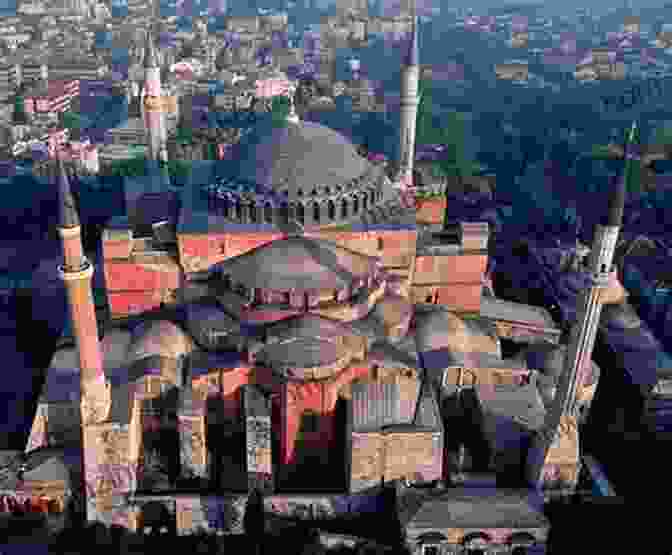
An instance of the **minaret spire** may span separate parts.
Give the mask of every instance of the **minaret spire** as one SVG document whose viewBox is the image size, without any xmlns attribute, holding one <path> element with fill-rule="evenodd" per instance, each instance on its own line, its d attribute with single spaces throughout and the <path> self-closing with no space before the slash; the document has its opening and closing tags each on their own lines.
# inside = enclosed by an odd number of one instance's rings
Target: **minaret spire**
<svg viewBox="0 0 672 555">
<path fill-rule="evenodd" d="M 145 79 L 144 116 L 148 147 L 147 156 L 151 174 L 158 168 L 159 189 L 165 190 L 170 182 L 166 165 L 168 161 L 167 148 L 166 144 L 167 140 L 161 85 L 160 67 L 153 36 L 151 30 L 147 30 L 144 59 Z"/>
<path fill-rule="evenodd" d="M 414 12 L 409 45 L 402 58 L 400 98 L 400 124 L 399 147 L 399 170 L 398 181 L 403 188 L 412 187 L 412 180 L 415 154 L 415 142 L 417 115 L 419 100 L 419 50 L 417 17 Z"/>
<path fill-rule="evenodd" d="M 62 160 L 59 156 L 57 148 L 56 157 L 56 177 L 59 195 L 59 227 L 67 229 L 75 228 L 80 226 L 79 216 L 77 212 L 72 194 L 69 180 Z"/>
<path fill-rule="evenodd" d="M 592 361 L 592 354 L 603 303 L 603 291 L 613 283 L 612 261 L 622 221 L 627 185 L 627 181 L 631 175 L 628 171 L 627 162 L 637 156 L 634 151 L 637 134 L 637 125 L 633 122 L 625 147 L 626 157 L 626 171 L 623 179 L 619 179 L 616 187 L 610 194 L 607 212 L 602 222 L 597 228 L 588 263 L 592 284 L 578 296 L 577 319 L 571 330 L 564 371 L 560 378 L 555 396 L 547 416 L 542 432 L 535 437 L 530 453 L 527 466 L 528 478 L 533 485 L 542 485 L 545 465 L 553 465 L 554 451 L 560 451 L 559 443 L 561 437 L 577 439 L 575 452 L 578 456 L 578 437 L 576 396 L 578 385 L 585 369 L 590 368 Z"/>
</svg>

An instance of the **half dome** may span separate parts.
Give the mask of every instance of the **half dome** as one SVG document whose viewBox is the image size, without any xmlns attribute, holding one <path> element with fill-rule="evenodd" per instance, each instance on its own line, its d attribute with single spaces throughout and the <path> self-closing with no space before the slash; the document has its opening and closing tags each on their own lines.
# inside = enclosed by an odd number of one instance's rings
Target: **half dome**
<svg viewBox="0 0 672 555">
<path fill-rule="evenodd" d="M 286 291 L 296 290 L 307 291 L 333 290 L 335 291 L 367 285 L 369 278 L 373 278 L 379 266 L 378 259 L 356 253 L 329 241 L 299 237 L 291 237 L 286 239 L 274 241 L 234 258 L 219 263 L 215 267 L 221 274 L 230 277 L 231 285 L 263 290 Z"/>
<path fill-rule="evenodd" d="M 329 378 L 347 366 L 352 358 L 353 342 L 346 339 L 351 332 L 338 323 L 315 315 L 308 314 L 278 322 L 267 329 L 266 345 L 257 354 L 258 361 L 269 366 L 277 373 L 289 380 L 313 380 Z"/>
</svg>

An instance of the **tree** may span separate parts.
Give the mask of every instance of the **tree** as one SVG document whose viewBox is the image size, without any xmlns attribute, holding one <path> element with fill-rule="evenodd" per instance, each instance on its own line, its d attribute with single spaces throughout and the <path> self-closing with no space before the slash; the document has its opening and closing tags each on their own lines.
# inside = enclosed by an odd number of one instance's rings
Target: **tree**
<svg viewBox="0 0 672 555">
<path fill-rule="evenodd" d="M 433 106 L 431 82 L 426 79 L 422 79 L 419 86 L 420 98 L 418 109 L 416 133 L 416 144 L 420 146 L 438 144 L 446 146 L 446 156 L 436 163 L 438 172 L 445 176 L 471 176 L 478 170 L 479 166 L 474 160 L 467 159 L 464 147 L 465 127 L 465 119 L 464 115 L 456 111 L 449 113 L 447 122 L 440 122 L 433 114 Z"/>
</svg>

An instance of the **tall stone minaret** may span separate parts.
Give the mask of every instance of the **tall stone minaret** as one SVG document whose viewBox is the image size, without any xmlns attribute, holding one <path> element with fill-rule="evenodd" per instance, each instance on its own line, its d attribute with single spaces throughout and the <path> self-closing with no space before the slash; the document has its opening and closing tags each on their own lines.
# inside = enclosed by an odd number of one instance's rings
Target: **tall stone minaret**
<svg viewBox="0 0 672 555">
<path fill-rule="evenodd" d="M 60 209 L 58 229 L 63 249 L 64 263 L 59 269 L 60 276 L 65 285 L 80 365 L 80 403 L 82 426 L 100 423 L 108 417 L 110 406 L 110 387 L 104 374 L 103 362 L 91 285 L 94 269 L 90 261 L 84 256 L 81 238 L 81 228 L 65 169 L 61 160 L 57 157 L 56 166 Z"/>
<path fill-rule="evenodd" d="M 166 130 L 162 105 L 161 90 L 160 66 L 151 31 L 147 31 L 144 58 L 145 79 L 144 88 L 144 115 L 148 144 L 148 159 L 158 161 L 167 162 L 166 137 Z"/>
<path fill-rule="evenodd" d="M 399 170 L 398 181 L 412 187 L 412 182 L 415 148 L 416 123 L 419 100 L 419 63 L 417 18 L 414 14 L 411 39 L 408 49 L 403 58 L 401 73 L 399 157 Z"/>
<path fill-rule="evenodd" d="M 166 191 L 170 184 L 167 166 L 168 159 L 167 148 L 167 139 L 165 117 L 163 110 L 161 90 L 160 66 L 151 31 L 147 31 L 146 44 L 144 57 L 145 79 L 143 108 L 148 147 L 147 155 L 148 167 L 151 177 L 150 181 L 151 189 L 157 189 L 153 192 Z"/>
<path fill-rule="evenodd" d="M 528 461 L 528 477 L 533 484 L 540 485 L 544 480 L 544 466 L 549 464 L 549 453 L 554 450 L 563 451 L 561 435 L 575 434 L 578 443 L 576 396 L 578 384 L 582 377 L 582 370 L 591 366 L 593 349 L 602 308 L 603 290 L 610 286 L 613 257 L 621 226 L 628 178 L 632 175 L 630 168 L 636 155 L 635 144 L 637 137 L 637 123 L 633 122 L 625 147 L 626 165 L 623 179 L 618 180 L 618 187 L 611 193 L 607 215 L 597 227 L 587 266 L 592 276 L 592 285 L 580 294 L 578 300 L 577 320 L 571 330 L 564 370 L 559 381 L 557 391 L 541 432 L 534 439 Z"/>
</svg>

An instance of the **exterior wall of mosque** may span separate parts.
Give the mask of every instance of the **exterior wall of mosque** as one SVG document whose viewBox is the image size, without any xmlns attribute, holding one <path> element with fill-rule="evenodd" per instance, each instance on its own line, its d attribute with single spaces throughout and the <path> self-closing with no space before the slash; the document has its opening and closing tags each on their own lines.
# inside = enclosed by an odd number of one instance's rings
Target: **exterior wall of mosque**
<svg viewBox="0 0 672 555">
<path fill-rule="evenodd" d="M 459 283 L 411 286 L 411 301 L 414 303 L 423 303 L 438 304 L 449 310 L 457 312 L 479 312 L 481 304 L 482 285 L 479 281 L 478 283 Z"/>
<path fill-rule="evenodd" d="M 419 255 L 416 259 L 414 278 L 414 285 L 421 285 L 455 283 L 481 283 L 487 266 L 487 253 L 480 253 L 476 254 L 467 254 L 436 256 Z"/>
<path fill-rule="evenodd" d="M 420 224 L 442 224 L 444 220 L 445 212 L 447 205 L 447 200 L 445 196 L 438 197 L 435 197 L 423 199 L 416 199 L 416 221 Z"/>
</svg>

